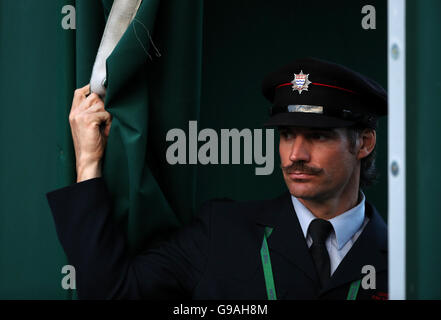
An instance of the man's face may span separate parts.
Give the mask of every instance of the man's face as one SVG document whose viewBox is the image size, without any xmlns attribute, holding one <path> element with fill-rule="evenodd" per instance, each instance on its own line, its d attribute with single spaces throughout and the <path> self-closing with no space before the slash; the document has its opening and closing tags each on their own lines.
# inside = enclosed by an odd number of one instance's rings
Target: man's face
<svg viewBox="0 0 441 320">
<path fill-rule="evenodd" d="M 292 195 L 298 198 L 306 200 L 312 200 L 321 202 L 334 197 L 338 197 L 349 188 L 358 187 L 359 167 L 359 162 L 356 155 L 350 152 L 347 132 L 345 128 L 337 129 L 323 129 L 292 127 L 280 128 L 280 141 L 279 148 L 281 163 L 284 179 L 289 190 Z"/>
</svg>

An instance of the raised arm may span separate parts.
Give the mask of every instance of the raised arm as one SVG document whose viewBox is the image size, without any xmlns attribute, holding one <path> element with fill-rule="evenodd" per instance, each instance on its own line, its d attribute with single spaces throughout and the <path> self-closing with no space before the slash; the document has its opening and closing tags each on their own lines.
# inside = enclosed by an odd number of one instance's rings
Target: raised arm
<svg viewBox="0 0 441 320">
<path fill-rule="evenodd" d="M 110 130 L 112 118 L 110 114 L 104 109 L 104 103 L 98 95 L 94 93 L 89 94 L 90 88 L 90 84 L 75 91 L 69 117 L 69 121 L 71 128 L 76 160 L 77 182 L 83 181 L 101 176 L 101 163 Z"/>
<path fill-rule="evenodd" d="M 111 118 L 99 96 L 92 94 L 86 97 L 89 86 L 76 90 L 69 118 L 73 137 L 77 164 L 77 183 L 48 193 L 47 197 L 53 214 L 58 236 L 70 263 L 76 270 L 76 281 L 79 299 L 138 299 L 142 298 L 151 299 L 190 298 L 204 271 L 207 260 L 210 218 L 209 205 L 205 206 L 204 213 L 190 225 L 182 229 L 169 241 L 136 256 L 129 256 L 125 234 L 114 223 L 112 213 L 112 201 L 101 173 L 101 162 L 110 128 Z"/>
</svg>

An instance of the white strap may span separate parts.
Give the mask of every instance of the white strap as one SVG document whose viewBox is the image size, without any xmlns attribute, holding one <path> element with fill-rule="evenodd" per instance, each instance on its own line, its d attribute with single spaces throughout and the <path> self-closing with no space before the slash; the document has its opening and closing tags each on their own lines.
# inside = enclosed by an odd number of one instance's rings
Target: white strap
<svg viewBox="0 0 441 320">
<path fill-rule="evenodd" d="M 104 31 L 95 61 L 90 82 L 91 86 L 91 92 L 97 93 L 104 99 L 106 89 L 104 85 L 106 80 L 106 61 L 114 49 L 136 14 L 142 1 L 143 0 L 114 0 L 106 25 Z"/>
</svg>

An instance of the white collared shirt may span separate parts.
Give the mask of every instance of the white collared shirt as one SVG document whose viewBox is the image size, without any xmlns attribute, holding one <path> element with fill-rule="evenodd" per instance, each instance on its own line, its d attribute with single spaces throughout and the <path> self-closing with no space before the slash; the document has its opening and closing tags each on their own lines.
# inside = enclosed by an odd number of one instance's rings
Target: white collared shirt
<svg viewBox="0 0 441 320">
<path fill-rule="evenodd" d="M 348 252 L 363 230 L 369 219 L 365 215 L 365 195 L 361 192 L 362 199 L 358 205 L 351 209 L 329 220 L 333 227 L 333 230 L 326 240 L 326 246 L 329 254 L 330 260 L 331 276 L 334 272 L 340 263 Z M 312 239 L 308 232 L 309 223 L 316 218 L 298 199 L 291 195 L 293 205 L 299 221 L 308 246 L 309 248 L 312 244 Z"/>
</svg>

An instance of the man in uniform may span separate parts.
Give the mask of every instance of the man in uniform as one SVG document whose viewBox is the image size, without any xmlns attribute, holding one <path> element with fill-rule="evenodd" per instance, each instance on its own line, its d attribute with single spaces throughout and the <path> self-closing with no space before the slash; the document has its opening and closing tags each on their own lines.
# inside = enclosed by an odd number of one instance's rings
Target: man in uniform
<svg viewBox="0 0 441 320">
<path fill-rule="evenodd" d="M 383 88 L 373 81 L 343 66 L 316 59 L 309 58 L 296 61 L 268 75 L 263 81 L 263 94 L 273 105 L 267 126 L 276 127 L 280 130 L 279 152 L 284 179 L 289 191 L 276 199 L 248 202 L 212 201 L 205 204 L 195 221 L 178 232 L 169 240 L 136 256 L 129 256 L 125 237 L 112 221 L 111 200 L 101 173 L 101 162 L 112 119 L 104 108 L 104 104 L 95 93 L 88 96 L 89 86 L 76 90 L 70 115 L 70 121 L 76 156 L 77 183 L 47 194 L 54 217 L 59 238 L 71 264 L 76 268 L 78 296 L 83 299 L 107 298 L 152 299 L 188 298 L 199 299 L 379 299 L 387 297 L 387 227 L 374 207 L 366 201 L 361 187 L 370 183 L 375 176 L 374 165 L 377 118 L 387 113 L 387 97 Z"/>
</svg>

